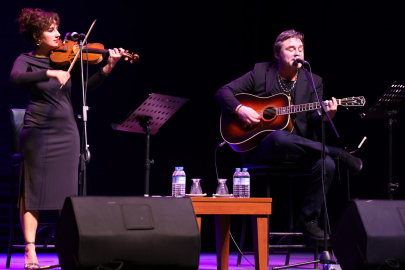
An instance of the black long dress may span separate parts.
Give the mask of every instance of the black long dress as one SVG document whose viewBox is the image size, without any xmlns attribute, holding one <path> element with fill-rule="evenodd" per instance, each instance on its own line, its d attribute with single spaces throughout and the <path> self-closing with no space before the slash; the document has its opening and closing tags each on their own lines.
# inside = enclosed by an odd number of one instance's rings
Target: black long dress
<svg viewBox="0 0 405 270">
<path fill-rule="evenodd" d="M 47 69 L 53 69 L 49 58 L 37 57 L 31 54 L 25 53 L 19 56 L 14 63 L 10 78 L 13 85 L 26 87 L 30 96 L 24 119 L 24 124 L 20 138 L 21 169 L 20 178 L 20 196 L 24 196 L 26 210 L 43 210 L 62 209 L 64 199 L 69 196 L 77 195 L 78 189 L 78 167 L 80 148 L 79 136 L 71 102 L 71 79 L 60 90 L 60 83 L 55 79 L 47 77 L 46 73 Z M 89 79 L 88 88 L 93 89 L 99 85 L 107 75 L 101 69 Z M 76 77 L 75 72 L 71 72 L 72 78 Z"/>
</svg>

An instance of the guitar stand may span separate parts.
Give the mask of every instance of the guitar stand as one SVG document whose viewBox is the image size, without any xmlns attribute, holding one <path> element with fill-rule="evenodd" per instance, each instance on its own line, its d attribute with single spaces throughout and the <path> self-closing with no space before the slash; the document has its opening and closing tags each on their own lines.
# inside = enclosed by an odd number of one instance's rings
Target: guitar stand
<svg viewBox="0 0 405 270">
<path fill-rule="evenodd" d="M 393 193 L 398 186 L 398 184 L 393 182 L 392 178 L 393 164 L 393 124 L 397 123 L 397 119 L 394 119 L 398 112 L 405 107 L 405 81 L 394 81 L 392 84 L 372 106 L 367 113 L 360 114 L 361 118 L 378 119 L 388 119 L 389 129 L 389 166 L 388 189 L 388 196 L 391 201 L 393 198 Z"/>
<path fill-rule="evenodd" d="M 111 124 L 114 130 L 118 130 L 139 133 L 146 134 L 146 143 L 145 166 L 145 186 L 144 197 L 149 197 L 149 185 L 150 169 L 154 161 L 149 159 L 150 147 L 150 135 L 156 134 L 161 126 L 169 120 L 175 112 L 177 112 L 189 99 L 171 96 L 152 93 L 139 107 L 129 113 L 127 118 L 120 124 Z"/>
</svg>

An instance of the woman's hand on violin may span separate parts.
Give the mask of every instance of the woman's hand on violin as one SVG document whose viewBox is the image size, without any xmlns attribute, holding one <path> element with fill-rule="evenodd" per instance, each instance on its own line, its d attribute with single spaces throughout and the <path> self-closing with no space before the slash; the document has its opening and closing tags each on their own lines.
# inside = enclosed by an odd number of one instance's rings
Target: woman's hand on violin
<svg viewBox="0 0 405 270">
<path fill-rule="evenodd" d="M 103 68 L 103 71 L 106 73 L 110 73 L 111 71 L 114 67 L 116 63 L 120 60 L 123 55 L 125 51 L 125 50 L 121 48 L 119 49 L 115 48 L 113 49 L 109 49 L 109 57 L 107 61 L 107 65 Z"/>
<path fill-rule="evenodd" d="M 62 70 L 47 70 L 46 74 L 49 78 L 53 78 L 57 79 L 62 86 L 66 84 L 66 83 L 70 78 L 70 73 Z"/>
</svg>

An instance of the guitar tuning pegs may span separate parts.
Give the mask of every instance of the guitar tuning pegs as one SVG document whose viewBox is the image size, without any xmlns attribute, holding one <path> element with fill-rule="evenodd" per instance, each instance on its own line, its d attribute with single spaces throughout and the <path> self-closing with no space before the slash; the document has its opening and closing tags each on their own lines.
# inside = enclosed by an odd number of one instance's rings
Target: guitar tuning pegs
<svg viewBox="0 0 405 270">
<path fill-rule="evenodd" d="M 133 60 L 131 60 L 130 63 L 133 64 Z"/>
<path fill-rule="evenodd" d="M 125 57 L 124 60 L 127 61 L 128 61 L 128 57 Z"/>
</svg>

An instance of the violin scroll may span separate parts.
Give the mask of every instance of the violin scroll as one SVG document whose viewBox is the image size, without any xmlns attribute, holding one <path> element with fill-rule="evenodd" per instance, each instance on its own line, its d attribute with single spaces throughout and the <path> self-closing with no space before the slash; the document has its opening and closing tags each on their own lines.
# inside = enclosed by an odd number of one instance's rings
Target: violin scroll
<svg viewBox="0 0 405 270">
<path fill-rule="evenodd" d="M 126 50 L 123 55 L 125 61 L 131 60 L 130 61 L 130 62 L 132 65 L 134 61 L 135 62 L 139 60 L 139 55 L 132 53 L 128 53 L 128 50 Z"/>
</svg>

